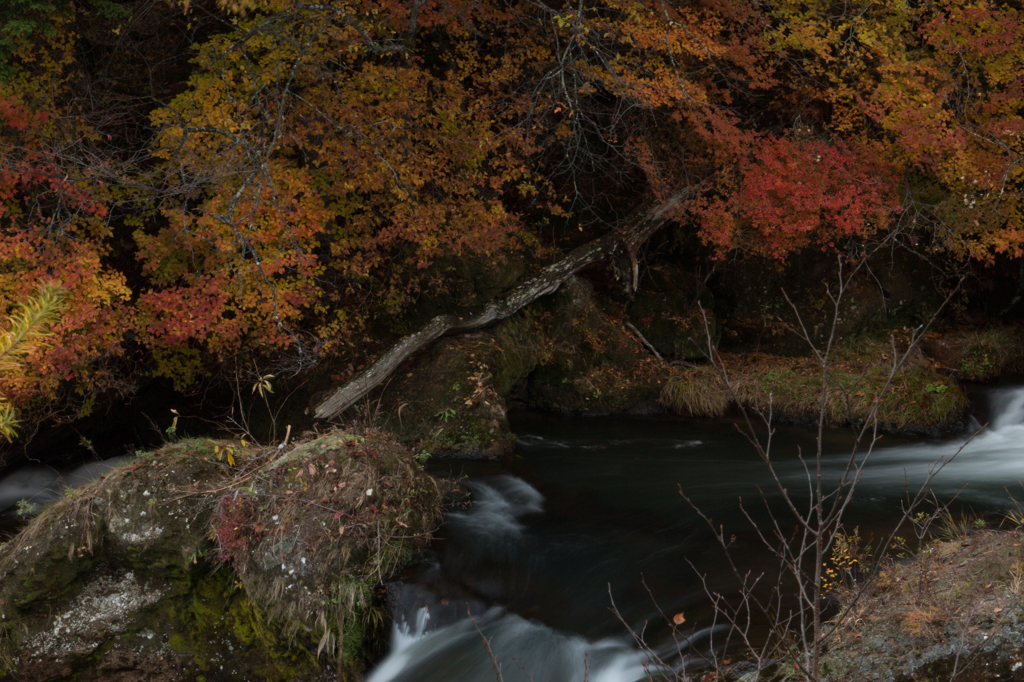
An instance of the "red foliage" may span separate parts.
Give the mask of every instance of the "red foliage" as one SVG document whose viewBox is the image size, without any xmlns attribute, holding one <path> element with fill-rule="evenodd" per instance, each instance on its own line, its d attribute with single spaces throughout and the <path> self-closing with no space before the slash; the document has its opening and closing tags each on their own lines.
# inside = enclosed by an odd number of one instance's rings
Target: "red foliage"
<svg viewBox="0 0 1024 682">
<path fill-rule="evenodd" d="M 213 524 L 213 531 L 217 546 L 219 560 L 225 563 L 233 560 L 239 555 L 248 551 L 257 533 L 255 526 L 257 514 L 251 501 L 234 493 L 228 493 L 223 496 L 218 505 Z"/>
<path fill-rule="evenodd" d="M 734 248 L 746 248 L 781 259 L 791 252 L 812 244 L 832 246 L 843 237 L 874 232 L 885 225 L 899 205 L 894 189 L 895 170 L 865 150 L 858 150 L 839 142 L 767 138 L 758 142 L 755 150 L 741 158 L 734 175 L 734 194 L 699 201 L 696 211 L 700 218 L 702 237 L 721 252 Z"/>
</svg>

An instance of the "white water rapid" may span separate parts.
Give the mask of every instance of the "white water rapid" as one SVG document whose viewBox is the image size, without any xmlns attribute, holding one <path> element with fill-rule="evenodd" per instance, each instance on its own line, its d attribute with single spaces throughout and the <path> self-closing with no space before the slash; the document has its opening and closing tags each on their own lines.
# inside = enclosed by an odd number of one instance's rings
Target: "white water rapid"
<svg viewBox="0 0 1024 682">
<path fill-rule="evenodd" d="M 866 494 L 902 495 L 913 494 L 926 482 L 930 472 L 934 475 L 928 486 L 939 498 L 948 499 L 957 496 L 962 501 L 997 505 L 1006 501 L 1009 494 L 1024 502 L 1024 489 L 1020 486 L 1024 478 L 1024 387 L 991 389 L 986 394 L 989 405 L 990 422 L 984 427 L 973 420 L 969 431 L 962 436 L 942 443 L 886 447 L 883 439 L 870 456 L 859 482 Z M 850 457 L 840 454 L 826 458 L 827 470 L 836 478 Z"/>
<path fill-rule="evenodd" d="M 486 638 L 507 682 L 582 682 L 585 678 L 591 682 L 634 682 L 644 678 L 644 656 L 623 637 L 592 642 L 525 619 L 498 607 L 484 607 L 477 599 L 438 598 L 416 585 L 407 585 L 401 595 L 389 653 L 368 678 L 366 682 L 475 682 L 494 679 L 495 671 L 481 639 Z M 497 555 L 516 554 L 525 532 L 522 517 L 543 512 L 544 497 L 525 481 L 508 475 L 482 481 L 468 481 L 476 502 L 468 512 L 449 514 L 445 530 L 459 537 L 461 545 L 474 548 L 475 560 L 491 560 Z"/>
</svg>

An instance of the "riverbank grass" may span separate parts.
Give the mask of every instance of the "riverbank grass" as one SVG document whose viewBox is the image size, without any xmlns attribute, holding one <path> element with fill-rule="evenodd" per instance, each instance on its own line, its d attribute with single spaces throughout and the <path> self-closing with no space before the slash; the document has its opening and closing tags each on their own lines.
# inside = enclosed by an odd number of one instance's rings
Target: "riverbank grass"
<svg viewBox="0 0 1024 682">
<path fill-rule="evenodd" d="M 731 385 L 732 393 L 715 367 L 709 364 L 673 371 L 661 395 L 661 402 L 674 411 L 695 416 L 720 417 L 737 403 L 745 408 L 772 412 L 776 417 L 817 420 L 825 397 L 825 421 L 832 425 L 864 423 L 881 397 L 876 416 L 884 428 L 935 430 L 952 423 L 968 404 L 963 390 L 920 352 L 914 352 L 890 383 L 893 349 L 886 340 L 857 338 L 839 344 L 830 360 L 826 391 L 823 397 L 821 371 L 816 358 L 778 356 L 760 353 L 720 354 Z"/>
<path fill-rule="evenodd" d="M 956 374 L 959 378 L 967 381 L 988 382 L 1007 376 L 1024 372 L 1024 331 L 1019 327 L 988 327 L 990 328 L 953 331 L 943 334 L 932 333 L 926 336 L 923 346 L 925 352 L 948 370 Z"/>
</svg>

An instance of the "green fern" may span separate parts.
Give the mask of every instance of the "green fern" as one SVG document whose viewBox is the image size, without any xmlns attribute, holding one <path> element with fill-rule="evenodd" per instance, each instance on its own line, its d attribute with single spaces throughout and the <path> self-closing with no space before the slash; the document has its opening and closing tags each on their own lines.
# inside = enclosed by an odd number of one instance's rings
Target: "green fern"
<svg viewBox="0 0 1024 682">
<path fill-rule="evenodd" d="M 0 374 L 8 374 L 21 371 L 25 357 L 39 346 L 44 339 L 50 335 L 50 327 L 57 319 L 66 297 L 66 291 L 57 284 L 49 283 L 41 286 L 36 294 L 26 302 L 19 305 L 17 309 L 8 319 L 7 329 L 0 331 Z M 10 442 L 17 436 L 16 427 L 18 422 L 16 410 L 6 397 L 0 394 L 0 436 Z"/>
</svg>

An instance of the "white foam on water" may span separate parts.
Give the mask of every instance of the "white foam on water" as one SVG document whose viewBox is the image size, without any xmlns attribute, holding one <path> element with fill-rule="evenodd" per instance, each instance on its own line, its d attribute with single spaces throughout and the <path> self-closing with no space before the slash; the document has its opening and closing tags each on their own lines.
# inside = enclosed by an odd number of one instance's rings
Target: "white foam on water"
<svg viewBox="0 0 1024 682">
<path fill-rule="evenodd" d="M 14 506 L 18 501 L 25 500 L 38 504 L 47 504 L 57 498 L 62 486 L 58 472 L 46 467 L 36 466 L 29 466 L 20 469 L 4 477 L 0 482 L 0 510 Z"/>
<path fill-rule="evenodd" d="M 35 465 L 23 467 L 0 479 L 0 511 L 13 507 L 22 499 L 35 504 L 48 504 L 60 498 L 66 488 L 76 488 L 97 478 L 113 468 L 120 466 L 131 460 L 133 456 L 119 456 L 105 460 L 85 463 L 63 474 L 51 468 Z"/>
<path fill-rule="evenodd" d="M 527 435 L 516 435 L 516 442 L 518 446 L 545 448 L 550 448 L 567 449 L 573 447 L 568 442 L 545 438 L 541 436 L 525 434 Z"/>
<path fill-rule="evenodd" d="M 456 682 L 492 682 L 495 677 L 494 669 L 483 643 L 486 638 L 507 682 L 582 682 L 585 678 L 591 682 L 635 682 L 645 679 L 645 655 L 625 642 L 625 638 L 591 642 L 581 637 L 563 633 L 494 607 L 483 614 L 430 630 L 429 608 L 423 606 L 416 613 L 412 627 L 404 622 L 393 626 L 391 651 L 367 678 L 367 682 L 425 682 L 429 680 Z"/>
<path fill-rule="evenodd" d="M 1024 388 L 995 389 L 989 393 L 992 416 L 990 425 L 972 438 L 970 434 L 943 443 L 884 447 L 884 439 L 872 452 L 858 479 L 864 493 L 890 494 L 905 493 L 908 488 L 912 494 L 934 473 L 930 487 L 942 496 L 950 497 L 963 488 L 966 497 L 981 499 L 998 494 L 1001 501 L 1007 500 L 1003 488 L 1015 489 L 1024 478 Z M 827 456 L 824 463 L 831 479 L 837 479 L 849 460 L 849 454 Z M 788 474 L 788 479 L 798 479 L 804 475 L 802 471 Z M 864 456 L 863 450 L 858 456 L 858 461 Z M 972 492 L 972 485 L 979 490 Z"/>
<path fill-rule="evenodd" d="M 464 484 L 472 490 L 474 497 L 474 503 L 468 511 L 448 514 L 447 522 L 469 532 L 478 534 L 492 541 L 520 535 L 525 528 L 518 519 L 526 515 L 543 511 L 544 498 L 542 494 L 523 480 L 512 476 L 503 476 L 487 481 L 470 481 Z"/>
</svg>

